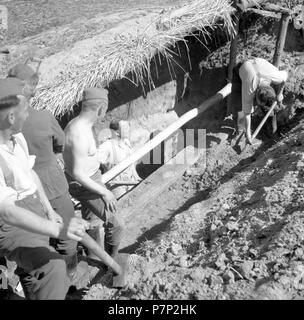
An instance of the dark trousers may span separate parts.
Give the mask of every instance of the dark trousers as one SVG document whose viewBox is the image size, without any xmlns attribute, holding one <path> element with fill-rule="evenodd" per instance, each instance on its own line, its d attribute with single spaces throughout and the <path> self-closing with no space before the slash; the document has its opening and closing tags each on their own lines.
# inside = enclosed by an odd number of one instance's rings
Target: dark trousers
<svg viewBox="0 0 304 320">
<path fill-rule="evenodd" d="M 105 204 L 100 195 L 88 190 L 77 182 L 72 179 L 68 174 L 66 174 L 69 185 L 69 190 L 70 194 L 80 202 L 83 208 L 82 212 L 92 212 L 104 222 L 105 236 L 105 250 L 112 256 L 116 254 L 124 231 L 124 225 L 122 221 L 119 217 L 117 213 L 115 214 L 105 209 Z M 101 181 L 101 172 L 99 171 L 90 178 L 99 184 L 103 185 Z M 87 217 L 83 217 L 84 219 Z"/>
<path fill-rule="evenodd" d="M 239 63 L 233 68 L 232 84 L 230 100 L 230 110 L 227 112 L 232 114 L 236 124 L 237 119 L 237 115 L 239 111 L 242 111 L 242 81 L 239 75 L 239 71 L 243 63 Z"/>
<path fill-rule="evenodd" d="M 26 298 L 30 299 L 39 300 L 52 299 L 61 300 L 65 298 L 69 285 L 66 269 L 66 263 L 64 259 L 54 248 L 49 245 L 49 237 L 29 232 L 16 227 L 1 223 L 0 228 L 0 256 L 3 255 L 9 260 L 16 262 L 18 266 L 16 272 L 19 276 L 23 287 Z M 45 218 L 44 210 L 37 195 L 35 194 L 17 202 L 16 205 L 35 213 L 40 216 Z"/>
<path fill-rule="evenodd" d="M 64 224 L 67 224 L 71 218 L 75 217 L 74 207 L 69 194 L 68 191 L 56 198 L 49 200 L 52 207 L 59 215 L 63 218 Z M 73 257 L 77 252 L 77 241 L 72 240 L 51 239 L 51 244 L 56 250 L 58 252 L 63 255 Z"/>
</svg>

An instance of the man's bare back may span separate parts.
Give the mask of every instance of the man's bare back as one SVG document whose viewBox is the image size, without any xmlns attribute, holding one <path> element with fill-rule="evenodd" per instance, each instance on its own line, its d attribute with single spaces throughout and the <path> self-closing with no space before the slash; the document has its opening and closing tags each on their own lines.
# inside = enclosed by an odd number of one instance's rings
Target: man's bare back
<svg viewBox="0 0 304 320">
<path fill-rule="evenodd" d="M 82 163 L 82 169 L 84 174 L 90 177 L 94 175 L 99 169 L 100 164 L 98 160 L 96 149 L 96 145 L 92 130 L 92 126 L 84 119 L 77 117 L 69 123 L 65 129 L 66 140 L 65 141 L 65 147 L 63 152 L 63 156 L 65 163 L 66 168 L 65 169 L 68 174 L 74 177 L 75 162 Z"/>
</svg>

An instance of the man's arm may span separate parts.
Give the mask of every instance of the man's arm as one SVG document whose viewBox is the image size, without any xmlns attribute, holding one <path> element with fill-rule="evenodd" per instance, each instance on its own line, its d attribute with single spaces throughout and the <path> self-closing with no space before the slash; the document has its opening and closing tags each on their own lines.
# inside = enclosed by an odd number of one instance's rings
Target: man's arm
<svg viewBox="0 0 304 320">
<path fill-rule="evenodd" d="M 35 214 L 30 211 L 20 207 L 16 206 L 14 202 L 9 200 L 5 200 L 0 203 L 0 219 L 4 221 L 7 224 L 12 225 L 31 232 L 40 234 L 55 238 L 65 239 L 67 238 L 72 239 L 77 241 L 81 241 L 85 231 L 89 226 L 87 222 L 81 219 L 77 218 L 72 218 L 67 226 L 66 225 L 45 219 Z"/>
<path fill-rule="evenodd" d="M 73 176 L 76 180 L 78 182 L 82 185 L 89 190 L 94 192 L 102 196 L 106 195 L 108 191 L 105 187 L 99 184 L 90 178 L 86 173 L 84 169 L 86 167 L 87 153 L 88 155 L 87 148 L 87 141 L 81 135 L 73 136 L 73 140 L 69 148 L 71 152 L 72 160 L 72 172 L 71 172 Z"/>
<path fill-rule="evenodd" d="M 102 164 L 106 165 L 109 164 L 110 158 L 110 148 L 112 147 L 111 142 L 110 140 L 105 141 L 105 142 L 98 146 L 97 151 L 98 161 Z"/>
<path fill-rule="evenodd" d="M 245 132 L 247 140 L 249 144 L 252 144 L 251 127 L 251 114 L 246 113 L 245 116 Z"/>
</svg>

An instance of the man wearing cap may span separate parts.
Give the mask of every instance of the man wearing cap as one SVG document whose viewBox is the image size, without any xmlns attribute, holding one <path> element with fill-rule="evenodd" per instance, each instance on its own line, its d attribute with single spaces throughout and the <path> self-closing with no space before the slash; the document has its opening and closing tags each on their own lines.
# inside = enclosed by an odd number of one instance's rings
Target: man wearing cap
<svg viewBox="0 0 304 320">
<path fill-rule="evenodd" d="M 124 227 L 116 212 L 116 200 L 112 192 L 107 189 L 102 182 L 100 168 L 100 163 L 98 159 L 96 144 L 92 130 L 94 124 L 99 117 L 104 116 L 108 106 L 108 90 L 99 88 L 88 88 L 83 91 L 82 108 L 80 114 L 69 123 L 65 129 L 66 140 L 63 155 L 66 174 L 69 184 L 70 194 L 81 202 L 83 208 L 88 209 L 101 219 L 104 223 L 105 233 L 105 250 L 113 257 L 117 254 Z"/>
<path fill-rule="evenodd" d="M 232 90 L 231 95 L 232 105 L 234 109 L 234 117 L 237 117 L 238 129 L 244 128 L 248 144 L 252 144 L 251 131 L 251 115 L 254 110 L 254 105 L 259 106 L 266 113 L 276 100 L 281 103 L 283 99 L 283 89 L 288 77 L 288 72 L 284 70 L 280 70 L 276 67 L 264 59 L 260 58 L 253 58 L 251 59 L 239 64 L 235 67 L 232 82 Z M 272 115 L 272 121 L 273 133 L 277 131 L 277 126 L 275 112 Z M 271 85 L 277 85 L 276 91 Z"/>
<path fill-rule="evenodd" d="M 18 267 L 16 272 L 19 276 L 26 298 L 42 300 L 47 299 L 64 299 L 70 284 L 66 272 L 66 263 L 62 256 L 49 245 L 49 237 L 60 238 L 67 237 L 76 241 L 81 241 L 83 235 L 88 227 L 87 223 L 81 219 L 73 218 L 64 225 L 61 218 L 54 212 L 45 194 L 39 178 L 32 168 L 36 157 L 29 155 L 27 144 L 21 132 L 24 122 L 28 114 L 28 101 L 23 95 L 7 95 L 7 92 L 3 92 L 3 88 L 0 84 L 0 256 L 5 256 L 8 260 L 15 261 Z"/>
<path fill-rule="evenodd" d="M 71 219 L 75 214 L 73 205 L 68 190 L 68 185 L 63 170 L 59 165 L 55 153 L 62 153 L 65 138 L 64 133 L 52 113 L 46 110 L 39 110 L 29 107 L 28 112 L 29 114 L 23 126 L 22 132 L 28 144 L 29 153 L 36 156 L 36 160 L 33 169 L 38 175 L 42 183 L 43 188 L 50 203 L 55 212 L 59 214 L 65 223 Z M 13 92 L 21 91 L 29 98 L 33 97 L 39 80 L 38 74 L 29 66 L 25 64 L 18 64 L 9 70 L 7 79 L 0 80 L 0 84 L 4 85 L 8 91 Z M 71 279 L 76 272 L 77 262 L 77 242 L 69 239 L 60 240 L 58 239 L 52 239 L 51 243 L 60 254 L 64 255 L 67 263 L 68 273 Z"/>
</svg>

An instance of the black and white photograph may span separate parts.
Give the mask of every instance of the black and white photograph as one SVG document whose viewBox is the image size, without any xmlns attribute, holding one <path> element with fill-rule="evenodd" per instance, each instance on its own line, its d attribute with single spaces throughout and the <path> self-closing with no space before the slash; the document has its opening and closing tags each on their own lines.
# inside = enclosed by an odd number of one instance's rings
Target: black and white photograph
<svg viewBox="0 0 304 320">
<path fill-rule="evenodd" d="M 104 319 L 157 317 L 161 316 L 203 319 L 206 301 L 304 300 L 304 0 L 0 0 L 0 304 L 14 306 L 9 300 L 65 300 L 67 304 L 82 300 L 104 300 L 95 305 Z"/>
</svg>

